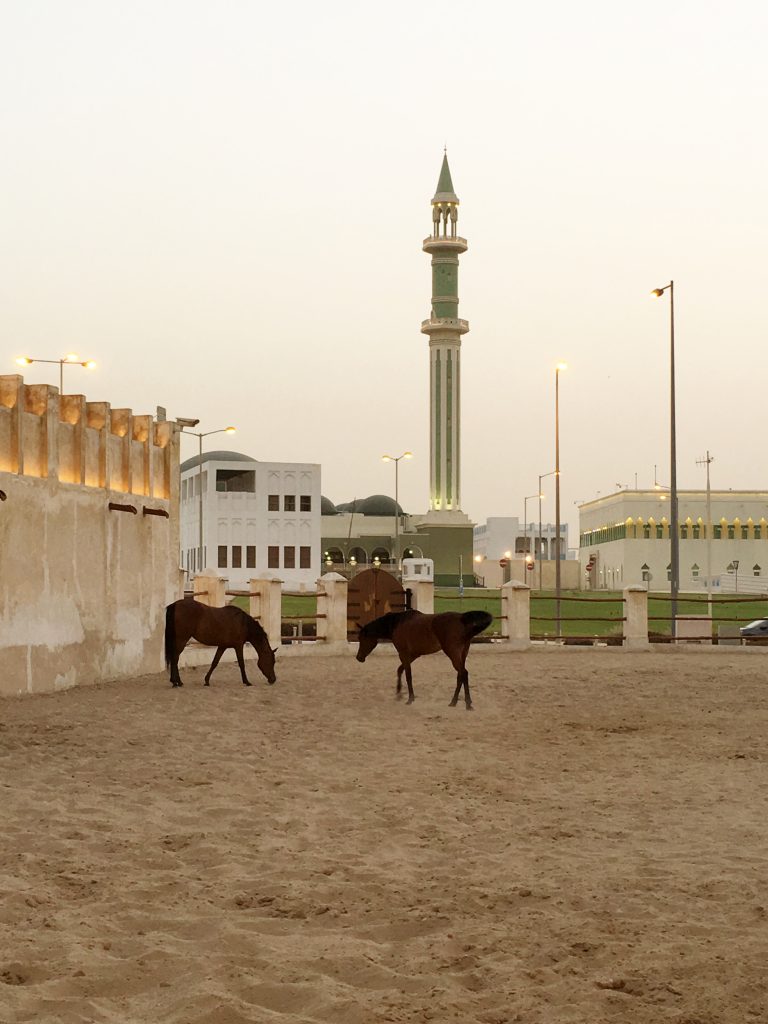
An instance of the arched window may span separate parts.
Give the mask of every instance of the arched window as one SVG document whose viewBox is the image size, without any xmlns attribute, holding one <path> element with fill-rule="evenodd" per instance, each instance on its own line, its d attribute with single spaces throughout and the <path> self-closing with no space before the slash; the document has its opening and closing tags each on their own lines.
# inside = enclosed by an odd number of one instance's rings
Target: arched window
<svg viewBox="0 0 768 1024">
<path fill-rule="evenodd" d="M 642 581 L 645 582 L 649 582 L 651 577 L 650 570 L 648 564 L 644 563 L 641 567 Z"/>
<path fill-rule="evenodd" d="M 672 567 L 670 562 L 667 567 L 667 580 L 671 582 L 672 576 Z"/>
<path fill-rule="evenodd" d="M 758 563 L 753 566 L 753 575 L 757 577 L 761 576 L 761 567 Z"/>
<path fill-rule="evenodd" d="M 643 524 L 643 539 L 650 539 L 651 532 L 651 528 L 650 524 Z"/>
<path fill-rule="evenodd" d="M 697 579 L 700 574 L 700 568 L 698 564 L 694 563 L 691 568 L 691 572 L 692 578 Z"/>
<path fill-rule="evenodd" d="M 348 562 L 353 564 L 364 565 L 368 563 L 368 557 L 366 551 L 362 548 L 358 546 L 351 549 L 349 553 Z"/>
<path fill-rule="evenodd" d="M 386 549 L 382 547 L 376 547 L 371 553 L 371 560 L 375 565 L 378 559 L 378 564 L 389 564 L 391 560 L 390 552 Z"/>
</svg>

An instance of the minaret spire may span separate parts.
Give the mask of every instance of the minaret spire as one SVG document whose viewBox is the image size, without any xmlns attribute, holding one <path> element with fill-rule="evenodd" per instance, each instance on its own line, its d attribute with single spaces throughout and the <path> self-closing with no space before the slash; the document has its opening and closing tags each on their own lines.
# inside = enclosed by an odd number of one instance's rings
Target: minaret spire
<svg viewBox="0 0 768 1024">
<path fill-rule="evenodd" d="M 432 200 L 432 235 L 423 241 L 423 250 L 432 255 L 432 290 L 430 318 L 422 322 L 421 331 L 430 338 L 430 516 L 453 521 L 466 518 L 460 511 L 460 360 L 461 336 L 470 330 L 467 321 L 458 318 L 458 277 L 459 255 L 467 250 L 467 241 L 457 235 L 459 200 L 453 185 L 445 149 L 436 192 Z"/>
</svg>

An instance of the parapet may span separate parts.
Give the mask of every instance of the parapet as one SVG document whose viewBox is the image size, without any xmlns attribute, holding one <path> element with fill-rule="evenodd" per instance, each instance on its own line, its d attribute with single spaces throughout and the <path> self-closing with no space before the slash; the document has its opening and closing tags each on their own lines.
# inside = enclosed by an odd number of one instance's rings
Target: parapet
<svg viewBox="0 0 768 1024">
<path fill-rule="evenodd" d="M 179 427 L 175 422 L 157 421 L 150 415 L 134 415 L 132 409 L 113 409 L 107 402 L 87 402 L 84 395 L 60 395 L 57 388 L 47 385 L 26 385 L 20 375 L 0 375 L 0 472 L 57 480 L 62 483 L 163 499 L 175 499 L 178 491 L 179 457 Z"/>
</svg>

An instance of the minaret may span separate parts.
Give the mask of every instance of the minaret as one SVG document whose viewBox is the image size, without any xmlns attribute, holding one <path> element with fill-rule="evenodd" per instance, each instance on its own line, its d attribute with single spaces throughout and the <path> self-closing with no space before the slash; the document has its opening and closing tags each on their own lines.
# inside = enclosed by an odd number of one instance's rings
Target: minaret
<svg viewBox="0 0 768 1024">
<path fill-rule="evenodd" d="M 467 241 L 457 235 L 457 227 L 459 200 L 454 191 L 446 153 L 443 160 L 436 192 L 432 200 L 432 235 L 423 241 L 423 250 L 432 255 L 432 293 L 430 318 L 422 322 L 421 331 L 430 337 L 430 520 L 454 521 L 467 519 L 460 511 L 460 360 L 461 336 L 469 331 L 468 321 L 458 318 L 458 276 L 459 254 L 467 250 Z"/>
</svg>

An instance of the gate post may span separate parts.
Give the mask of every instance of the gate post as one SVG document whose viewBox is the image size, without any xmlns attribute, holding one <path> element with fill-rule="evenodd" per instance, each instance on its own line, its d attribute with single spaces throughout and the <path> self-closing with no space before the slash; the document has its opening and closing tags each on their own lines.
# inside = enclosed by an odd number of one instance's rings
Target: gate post
<svg viewBox="0 0 768 1024">
<path fill-rule="evenodd" d="M 265 631 L 271 646 L 279 646 L 281 642 L 281 630 L 282 580 L 273 578 L 258 578 L 249 580 L 250 598 L 250 615 L 257 620 Z"/>
<path fill-rule="evenodd" d="M 501 589 L 502 621 L 502 635 L 507 641 L 506 645 L 507 649 L 516 650 L 527 650 L 530 646 L 530 588 L 526 585 L 513 580 L 503 585 Z"/>
<path fill-rule="evenodd" d="M 317 638 L 326 650 L 331 649 L 341 651 L 348 651 L 347 634 L 347 612 L 348 580 L 339 573 L 329 572 L 317 580 Z"/>
<path fill-rule="evenodd" d="M 407 589 L 411 589 L 411 607 L 416 610 L 425 614 L 434 614 L 434 582 L 427 580 L 414 580 L 408 582 Z"/>
<path fill-rule="evenodd" d="M 207 570 L 193 577 L 193 598 L 210 607 L 223 607 L 227 604 L 226 591 L 227 582 L 226 578 L 217 576 L 212 570 Z"/>
<path fill-rule="evenodd" d="M 647 587 L 643 585 L 630 585 L 623 590 L 625 619 L 623 647 L 637 650 L 650 649 L 648 629 L 648 594 Z"/>
</svg>

